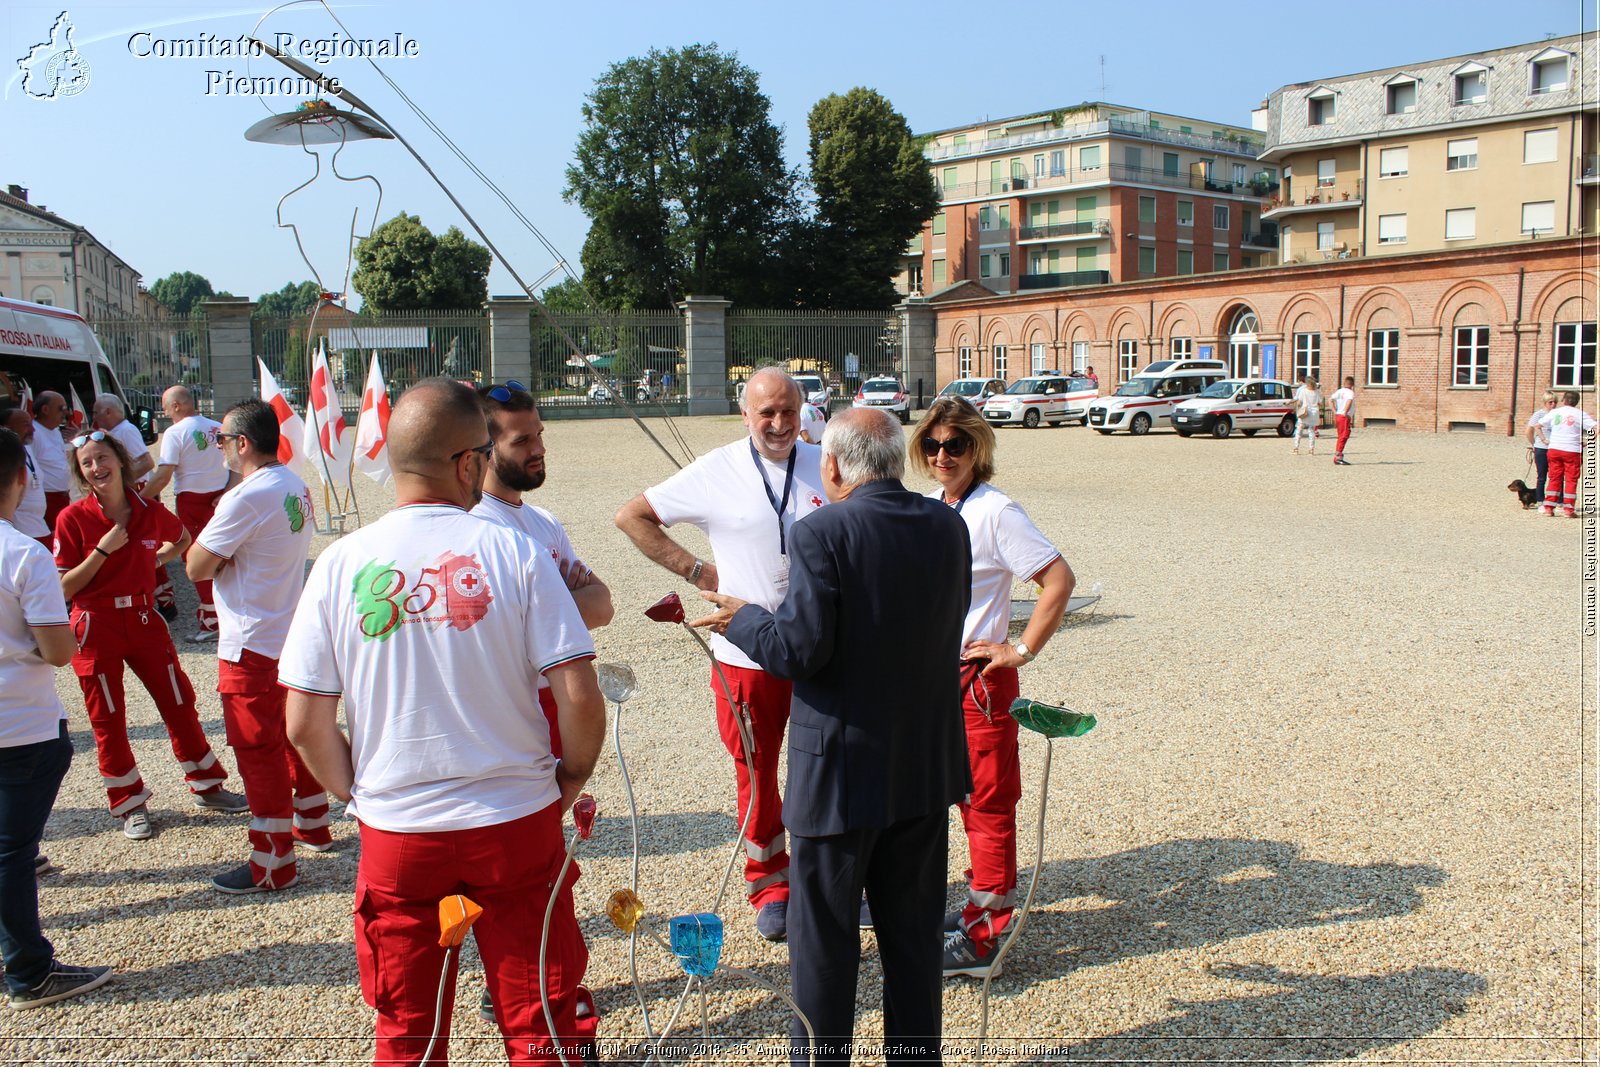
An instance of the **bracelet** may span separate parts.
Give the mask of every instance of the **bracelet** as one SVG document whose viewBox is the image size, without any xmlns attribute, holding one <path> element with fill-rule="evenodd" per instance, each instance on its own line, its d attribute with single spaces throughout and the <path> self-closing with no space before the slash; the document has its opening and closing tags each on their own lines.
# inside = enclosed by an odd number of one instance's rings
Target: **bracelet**
<svg viewBox="0 0 1600 1067">
<path fill-rule="evenodd" d="M 93 546 L 93 550 L 109 560 L 110 554 L 105 551 L 97 545 Z"/>
<path fill-rule="evenodd" d="M 699 579 L 703 572 L 704 568 L 704 564 L 703 560 L 696 558 L 687 580 L 692 584 L 697 584 Z"/>
</svg>

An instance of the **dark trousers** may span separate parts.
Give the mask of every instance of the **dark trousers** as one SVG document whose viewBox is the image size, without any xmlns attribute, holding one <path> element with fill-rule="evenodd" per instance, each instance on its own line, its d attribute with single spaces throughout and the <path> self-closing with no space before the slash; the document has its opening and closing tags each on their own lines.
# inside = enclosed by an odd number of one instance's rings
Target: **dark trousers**
<svg viewBox="0 0 1600 1067">
<path fill-rule="evenodd" d="M 1539 502 L 1544 503 L 1548 473 L 1548 448 L 1533 447 L 1533 451 L 1537 477 L 1535 489 Z"/>
<path fill-rule="evenodd" d="M 943 938 L 942 931 L 946 881 L 948 814 L 944 809 L 881 829 L 859 830 L 823 837 L 791 835 L 790 892 L 787 920 L 792 990 L 796 1003 L 812 1023 L 816 1036 L 815 1062 L 849 1064 L 860 953 L 859 909 L 863 889 L 873 906 L 873 920 L 883 972 L 885 1062 L 940 1061 Z M 792 1028 L 792 1065 L 808 1064 L 805 1029 L 797 1018 Z"/>
<path fill-rule="evenodd" d="M 53 945 L 42 935 L 39 918 L 37 884 L 34 866 L 44 828 L 73 755 L 64 719 L 57 739 L 0 749 L 0 953 L 4 959 L 7 988 L 18 993 L 38 985 L 49 973 L 54 957 Z"/>
</svg>

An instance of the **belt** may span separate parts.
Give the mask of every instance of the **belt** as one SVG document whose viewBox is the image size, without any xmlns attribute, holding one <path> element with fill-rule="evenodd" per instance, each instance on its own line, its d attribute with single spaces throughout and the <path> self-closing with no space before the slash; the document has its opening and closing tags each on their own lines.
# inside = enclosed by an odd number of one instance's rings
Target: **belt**
<svg viewBox="0 0 1600 1067">
<path fill-rule="evenodd" d="M 73 599 L 74 606 L 84 609 L 100 609 L 113 608 L 117 609 L 139 607 L 153 607 L 152 598 L 144 594 L 136 594 L 127 596 L 111 596 L 87 598 L 77 597 Z"/>
</svg>

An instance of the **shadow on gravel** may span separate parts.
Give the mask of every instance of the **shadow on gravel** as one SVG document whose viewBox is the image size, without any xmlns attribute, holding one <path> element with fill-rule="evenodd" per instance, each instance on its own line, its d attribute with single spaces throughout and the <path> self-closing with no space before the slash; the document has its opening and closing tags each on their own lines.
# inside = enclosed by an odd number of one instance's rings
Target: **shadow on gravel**
<svg viewBox="0 0 1600 1067">
<path fill-rule="evenodd" d="M 138 1001 L 183 1001 L 199 990 L 230 991 L 302 985 L 321 986 L 358 985 L 356 954 L 348 941 L 326 943 L 267 943 L 216 956 L 186 959 L 140 970 L 122 970 L 108 988 L 117 1002 Z M 270 935 L 270 927 L 264 923 L 263 933 Z"/>
<path fill-rule="evenodd" d="M 711 850 L 718 851 L 731 849 L 738 830 L 737 821 L 727 812 L 681 812 L 665 814 L 639 814 L 640 857 L 667 856 Z M 625 800 L 620 800 L 596 822 L 594 836 L 581 846 L 578 856 L 580 863 L 586 859 L 630 858 L 632 854 L 632 837 Z M 743 886 L 735 875 L 735 889 L 742 898 Z"/>
<path fill-rule="evenodd" d="M 127 732 L 130 742 L 151 741 L 167 741 L 169 736 L 164 722 L 157 718 L 150 722 L 142 723 L 130 723 Z M 231 755 L 226 746 L 224 720 L 220 717 L 201 721 L 201 726 L 209 742 L 220 757 Z M 92 730 L 86 729 L 69 730 L 69 738 L 73 744 L 75 755 L 86 754 L 91 758 L 95 757 L 96 749 Z M 237 786 L 236 773 L 232 763 L 224 759 L 225 763 Z M 81 713 L 81 708 L 69 709 L 69 713 Z M 137 686 L 137 679 L 131 678 L 131 672 L 128 681 Z"/>
<path fill-rule="evenodd" d="M 1215 977 L 1278 987 L 1266 993 L 1241 988 L 1238 996 L 1198 1001 L 1170 1000 L 1171 1016 L 1158 1022 L 1098 1038 L 1058 1044 L 1032 1058 L 1013 1061 L 1037 1064 L 1069 1062 L 1194 1062 L 1205 1063 L 1346 1061 L 1374 1050 L 1425 1036 L 1468 1009 L 1468 1000 L 1483 993 L 1489 984 L 1478 975 L 1456 969 L 1418 967 L 1387 974 L 1326 976 L 1295 973 L 1269 965 L 1240 966 L 1224 965 L 1210 969 Z"/>
</svg>

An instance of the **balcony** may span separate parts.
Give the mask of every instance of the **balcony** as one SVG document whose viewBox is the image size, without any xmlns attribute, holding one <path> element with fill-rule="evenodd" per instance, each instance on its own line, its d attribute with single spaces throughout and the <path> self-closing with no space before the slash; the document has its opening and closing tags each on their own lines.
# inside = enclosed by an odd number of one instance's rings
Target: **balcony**
<svg viewBox="0 0 1600 1067">
<path fill-rule="evenodd" d="M 1110 234 L 1111 230 L 1109 220 L 1098 219 L 1067 223 L 1020 227 L 1018 233 L 1019 241 L 1063 239 L 1085 236 L 1096 237 Z"/>
<path fill-rule="evenodd" d="M 1112 183 L 1132 183 L 1196 191 L 1202 193 L 1266 198 L 1278 192 L 1279 184 L 1261 173 L 1242 183 L 1185 172 L 1173 173 L 1161 169 L 1115 163 L 1087 168 L 1077 167 L 1042 176 L 1017 176 L 1007 179 L 987 179 L 979 182 L 948 185 L 936 182 L 942 200 L 947 202 L 997 196 L 1008 196 L 1053 190 L 1074 186 L 1101 185 Z"/>
<path fill-rule="evenodd" d="M 1280 200 L 1275 198 L 1263 212 L 1263 220 L 1276 219 L 1295 214 L 1332 211 L 1359 208 L 1363 202 L 1363 182 L 1358 180 L 1311 185 L 1307 191 L 1294 190 Z"/>
<path fill-rule="evenodd" d="M 1109 134 L 1187 147 L 1204 152 L 1222 152 L 1254 158 L 1266 149 L 1264 141 L 1238 136 L 1227 138 L 1201 136 L 1149 125 L 1148 118 L 1142 120 L 1134 115 L 1050 128 L 1036 132 L 956 145 L 930 146 L 925 151 L 926 158 L 933 161 L 987 154 L 1105 136 Z"/>
<path fill-rule="evenodd" d="M 1583 157 L 1582 169 L 1576 184 L 1583 185 L 1595 185 L 1600 184 L 1600 154 L 1588 154 Z"/>
<path fill-rule="evenodd" d="M 1277 224 L 1269 222 L 1263 222 L 1259 231 L 1246 231 L 1241 238 L 1241 246 L 1272 250 L 1276 250 L 1278 246 L 1279 234 Z"/>
<path fill-rule="evenodd" d="M 1110 272 L 1103 270 L 1059 273 L 1027 274 L 1020 275 L 1018 290 L 1058 288 L 1110 284 Z"/>
</svg>

